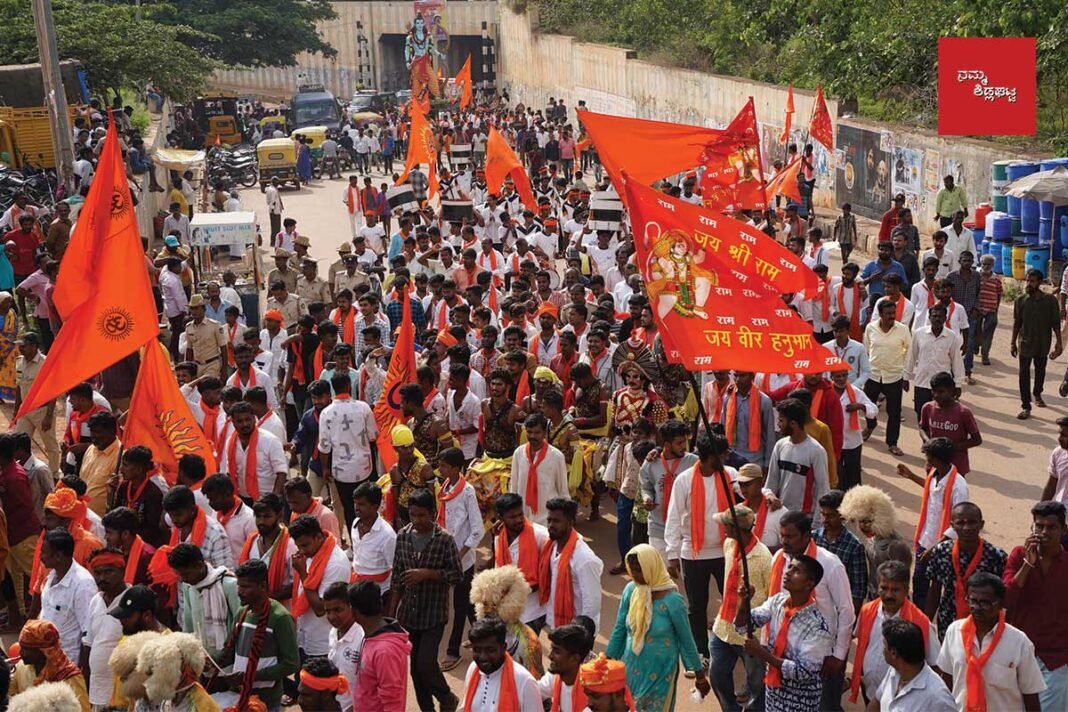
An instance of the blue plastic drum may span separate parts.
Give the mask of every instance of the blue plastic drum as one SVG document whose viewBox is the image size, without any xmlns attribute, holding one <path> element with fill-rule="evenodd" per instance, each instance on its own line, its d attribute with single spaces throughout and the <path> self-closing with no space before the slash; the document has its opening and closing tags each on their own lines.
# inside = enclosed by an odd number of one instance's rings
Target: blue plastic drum
<svg viewBox="0 0 1068 712">
<path fill-rule="evenodd" d="M 1010 241 L 1012 236 L 1012 219 L 1008 214 L 1001 212 L 992 212 L 987 215 L 986 223 L 988 233 L 993 241 L 1000 242 Z M 1068 247 L 1068 243 L 1064 246 Z"/>
<path fill-rule="evenodd" d="M 1048 267 L 1050 259 L 1050 248 L 1048 244 L 1045 245 L 1033 245 L 1028 247 L 1025 258 L 1027 269 L 1038 269 L 1042 274 L 1044 280 L 1048 275 Z"/>
</svg>

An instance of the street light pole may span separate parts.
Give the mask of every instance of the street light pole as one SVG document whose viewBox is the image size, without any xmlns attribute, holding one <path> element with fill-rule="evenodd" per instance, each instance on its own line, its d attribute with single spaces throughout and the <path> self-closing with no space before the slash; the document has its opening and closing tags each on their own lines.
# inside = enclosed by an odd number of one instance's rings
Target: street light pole
<svg viewBox="0 0 1068 712">
<path fill-rule="evenodd" d="M 66 96 L 60 71 L 51 0 L 31 0 L 40 55 L 40 60 L 46 105 L 50 115 L 50 126 L 58 176 L 67 184 L 68 192 L 73 190 L 73 168 L 74 164 L 73 143 L 68 113 Z"/>
</svg>

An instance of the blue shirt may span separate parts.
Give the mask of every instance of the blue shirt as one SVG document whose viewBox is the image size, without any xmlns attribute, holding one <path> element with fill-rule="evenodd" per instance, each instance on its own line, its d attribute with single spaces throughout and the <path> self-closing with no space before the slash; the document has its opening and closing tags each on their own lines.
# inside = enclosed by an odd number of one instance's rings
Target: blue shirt
<svg viewBox="0 0 1068 712">
<path fill-rule="evenodd" d="M 399 231 L 392 235 L 387 253 L 387 260 L 391 260 L 396 256 L 400 254 L 403 248 L 403 241 L 404 239 Z"/>
<path fill-rule="evenodd" d="M 867 290 L 869 294 L 873 294 L 881 296 L 885 294 L 885 290 L 883 284 L 883 279 L 887 274 L 894 273 L 898 274 L 902 281 L 903 290 L 908 283 L 908 278 L 904 269 L 900 263 L 891 259 L 891 264 L 879 276 L 874 276 L 883 269 L 876 258 L 865 265 L 861 274 L 861 279 L 865 280 L 872 276 L 871 282 L 867 282 Z"/>
<path fill-rule="evenodd" d="M 226 300 L 220 299 L 220 305 L 217 309 L 213 307 L 210 301 L 205 302 L 206 317 L 225 325 L 225 310 L 232 305 Z M 240 317 L 237 322 L 241 323 Z"/>
<path fill-rule="evenodd" d="M 403 304 L 398 300 L 394 300 L 385 305 L 384 311 L 390 323 L 390 328 L 391 332 L 396 330 L 401 323 L 403 311 Z M 411 317 L 416 329 L 417 338 L 426 327 L 426 319 L 422 304 L 418 299 L 410 298 L 411 306 Z M 387 343 L 391 342 L 391 338 L 383 334 L 383 343 Z"/>
<path fill-rule="evenodd" d="M 319 425 L 317 417 L 318 414 L 313 407 L 308 409 L 301 417 L 298 427 L 291 440 L 294 446 L 301 454 L 301 459 L 307 463 L 309 468 L 317 474 L 321 474 L 321 463 L 319 459 L 311 457 L 315 452 L 319 438 Z"/>
</svg>

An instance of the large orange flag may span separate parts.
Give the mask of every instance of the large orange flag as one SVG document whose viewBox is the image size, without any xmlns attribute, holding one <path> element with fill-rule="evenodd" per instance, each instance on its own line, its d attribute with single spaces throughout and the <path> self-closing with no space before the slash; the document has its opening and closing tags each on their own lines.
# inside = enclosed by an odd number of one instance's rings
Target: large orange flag
<svg viewBox="0 0 1068 712">
<path fill-rule="evenodd" d="M 788 143 L 790 133 L 792 126 L 792 119 L 795 111 L 793 90 L 791 81 L 788 89 L 787 106 L 786 104 L 784 129 L 779 139 L 779 143 Z"/>
<path fill-rule="evenodd" d="M 785 166 L 767 185 L 766 191 L 768 196 L 783 195 L 798 203 L 802 203 L 798 182 L 801 163 L 800 156 Z"/>
<path fill-rule="evenodd" d="M 393 426 L 407 422 L 403 419 L 399 391 L 403 385 L 417 382 L 416 373 L 417 367 L 414 346 L 415 332 L 411 314 L 410 289 L 405 285 L 402 307 L 402 318 L 388 368 L 381 395 L 373 410 L 378 432 L 377 444 L 379 455 L 387 471 L 396 463 L 397 457 L 391 442 L 391 433 Z"/>
<path fill-rule="evenodd" d="M 814 340 L 811 325 L 805 322 L 776 295 L 765 288 L 768 279 L 781 272 L 781 264 L 764 263 L 747 249 L 745 264 L 737 251 L 718 249 L 727 240 L 717 217 L 702 216 L 678 209 L 682 203 L 627 178 L 625 188 L 635 239 L 638 263 L 669 360 L 693 370 L 738 370 L 774 373 L 812 373 L 845 369 L 845 363 Z"/>
<path fill-rule="evenodd" d="M 27 413 L 62 395 L 73 386 L 87 380 L 136 350 L 159 333 L 158 319 L 146 268 L 144 254 L 113 122 L 107 133 L 94 179 L 64 256 L 52 296 L 63 324 L 45 362 L 24 401 L 18 415 Z"/>
<path fill-rule="evenodd" d="M 523 203 L 528 209 L 537 211 L 537 204 L 529 178 L 520 160 L 504 138 L 495 127 L 491 127 L 487 141 L 485 171 L 487 188 L 491 193 L 499 194 L 506 178 L 510 176 Z"/>
<path fill-rule="evenodd" d="M 210 474 L 217 469 L 212 445 L 203 433 L 180 390 L 162 345 L 154 338 L 145 345 L 141 364 L 131 399 L 123 437 L 124 448 L 142 444 L 152 450 L 155 461 L 167 482 L 173 486 L 176 479 L 178 461 L 183 455 L 196 454 L 203 458 Z"/>
<path fill-rule="evenodd" d="M 464 110 L 471 104 L 473 89 L 471 73 L 471 56 L 468 54 L 466 61 L 455 77 L 455 83 L 461 87 L 461 93 L 459 101 L 459 107 Z"/>
<path fill-rule="evenodd" d="M 744 209 L 764 210 L 768 202 L 765 193 L 765 185 L 760 154 L 759 133 L 755 116 L 754 100 L 751 96 L 747 103 L 717 139 L 709 142 L 698 157 L 705 168 L 701 181 L 703 205 L 717 212 L 728 212 Z"/>
<path fill-rule="evenodd" d="M 833 150 L 833 125 L 821 86 L 818 85 L 809 130 L 810 136 L 821 143 L 829 150 Z"/>
<path fill-rule="evenodd" d="M 409 142 L 405 167 L 395 184 L 399 185 L 405 182 L 412 169 L 418 165 L 423 164 L 428 164 L 428 189 L 427 196 L 428 200 L 438 193 L 439 184 L 436 172 L 437 154 L 437 143 L 427 117 L 416 102 L 409 102 L 410 113 Z"/>
</svg>

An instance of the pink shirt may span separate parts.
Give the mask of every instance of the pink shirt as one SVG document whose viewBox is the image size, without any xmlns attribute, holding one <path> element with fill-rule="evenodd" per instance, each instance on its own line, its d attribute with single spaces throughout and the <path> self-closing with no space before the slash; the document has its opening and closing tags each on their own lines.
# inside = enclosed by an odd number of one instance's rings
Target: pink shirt
<svg viewBox="0 0 1068 712">
<path fill-rule="evenodd" d="M 46 297 L 48 289 L 51 283 L 48 277 L 41 270 L 37 270 L 24 280 L 19 286 L 31 292 L 37 300 L 37 304 L 34 313 L 37 318 L 49 319 L 49 310 Z"/>
<path fill-rule="evenodd" d="M 573 138 L 561 138 L 558 142 L 561 159 L 574 159 L 575 142 Z"/>
</svg>

